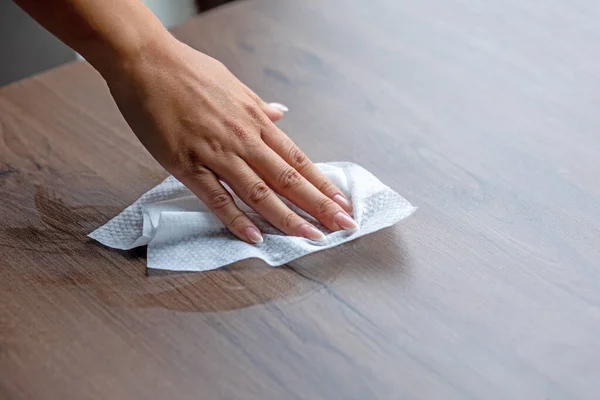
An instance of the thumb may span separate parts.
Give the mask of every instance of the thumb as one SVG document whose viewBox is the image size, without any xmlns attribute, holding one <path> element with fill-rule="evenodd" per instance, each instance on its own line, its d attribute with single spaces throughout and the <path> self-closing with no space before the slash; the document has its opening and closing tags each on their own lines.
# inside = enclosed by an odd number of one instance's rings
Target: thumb
<svg viewBox="0 0 600 400">
<path fill-rule="evenodd" d="M 288 107 L 280 103 L 267 103 L 263 101 L 260 97 L 249 88 L 241 82 L 241 84 L 247 95 L 260 107 L 270 120 L 274 122 L 279 120 L 283 117 L 284 113 L 289 111 Z"/>
<path fill-rule="evenodd" d="M 271 121 L 276 121 L 281 119 L 285 115 L 283 114 L 290 110 L 285 105 L 278 103 L 266 103 L 261 101 L 261 107 L 263 111 Z"/>
</svg>

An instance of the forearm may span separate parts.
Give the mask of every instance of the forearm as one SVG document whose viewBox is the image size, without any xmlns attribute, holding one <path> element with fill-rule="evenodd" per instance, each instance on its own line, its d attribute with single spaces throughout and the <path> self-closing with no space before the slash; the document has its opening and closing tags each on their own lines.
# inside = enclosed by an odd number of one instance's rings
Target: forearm
<svg viewBox="0 0 600 400">
<path fill-rule="evenodd" d="M 144 55 L 146 50 L 170 38 L 169 34 L 152 12 L 139 0 L 15 0 L 16 3 L 48 30 L 80 54 L 103 74 L 115 68 L 126 66 Z"/>
</svg>

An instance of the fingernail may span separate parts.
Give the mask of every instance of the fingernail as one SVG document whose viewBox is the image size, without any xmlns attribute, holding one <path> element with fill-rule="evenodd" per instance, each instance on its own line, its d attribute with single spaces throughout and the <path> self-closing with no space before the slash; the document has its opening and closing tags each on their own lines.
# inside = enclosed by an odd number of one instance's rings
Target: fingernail
<svg viewBox="0 0 600 400">
<path fill-rule="evenodd" d="M 351 204 L 343 195 L 339 194 L 335 194 L 332 199 L 341 206 L 347 210 L 350 211 L 352 210 L 352 206 Z"/>
<path fill-rule="evenodd" d="M 354 230 L 358 228 L 358 227 L 355 221 L 349 216 L 346 213 L 342 212 L 338 212 L 334 217 L 334 221 L 337 225 L 346 230 Z"/>
<path fill-rule="evenodd" d="M 248 239 L 249 240 L 253 243 L 255 244 L 259 244 L 263 243 L 264 240 L 261 234 L 256 228 L 252 227 L 249 227 L 244 230 Z"/>
<path fill-rule="evenodd" d="M 305 224 L 300 228 L 300 232 L 302 236 L 308 239 L 315 241 L 324 241 L 325 239 L 325 235 L 320 231 L 313 226 L 309 224 Z"/>
<path fill-rule="evenodd" d="M 288 107 L 284 105 L 279 103 L 273 102 L 274 103 L 269 103 L 268 105 L 281 111 L 284 112 L 284 113 L 289 111 Z"/>
</svg>

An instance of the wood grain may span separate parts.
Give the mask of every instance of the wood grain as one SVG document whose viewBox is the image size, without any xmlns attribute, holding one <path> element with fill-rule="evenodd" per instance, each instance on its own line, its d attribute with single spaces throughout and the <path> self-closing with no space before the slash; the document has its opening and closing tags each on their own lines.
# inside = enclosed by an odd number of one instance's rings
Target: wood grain
<svg viewBox="0 0 600 400">
<path fill-rule="evenodd" d="M 86 64 L 76 63 L 0 89 L 0 399 L 469 399 L 595 399 L 600 391 L 600 138 L 599 7 L 591 0 L 535 2 L 531 0 L 481 1 L 330 0 L 278 1 L 259 0 L 235 3 L 213 10 L 174 30 L 176 37 L 218 58 L 266 100 L 284 102 L 292 110 L 280 125 L 316 161 L 347 160 L 360 163 L 420 207 L 416 215 L 398 226 L 274 269 L 254 260 L 204 274 L 146 273 L 143 251 L 119 252 L 91 243 L 85 236 L 166 176 L 123 123 L 101 79 Z"/>
</svg>

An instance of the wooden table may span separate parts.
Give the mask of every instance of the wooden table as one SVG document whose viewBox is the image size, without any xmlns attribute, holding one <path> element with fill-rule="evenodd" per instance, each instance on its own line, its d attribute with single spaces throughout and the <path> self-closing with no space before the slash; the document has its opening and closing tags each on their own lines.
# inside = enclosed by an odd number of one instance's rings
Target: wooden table
<svg viewBox="0 0 600 400">
<path fill-rule="evenodd" d="M 225 62 L 235 74 L 267 100 L 284 102 L 292 110 L 280 125 L 315 161 L 348 160 L 362 164 L 420 208 L 414 216 L 395 227 L 273 269 L 255 260 L 207 273 L 146 273 L 144 251 L 118 252 L 88 241 L 85 234 L 107 221 L 166 175 L 127 129 L 99 76 L 85 63 L 76 63 L 0 89 L 0 399 L 553 399 L 597 399 L 600 392 L 600 80 L 600 9 L 593 0 L 568 1 L 384 0 L 272 0 L 237 2 L 206 14 L 174 30 L 175 36 Z"/>
</svg>

